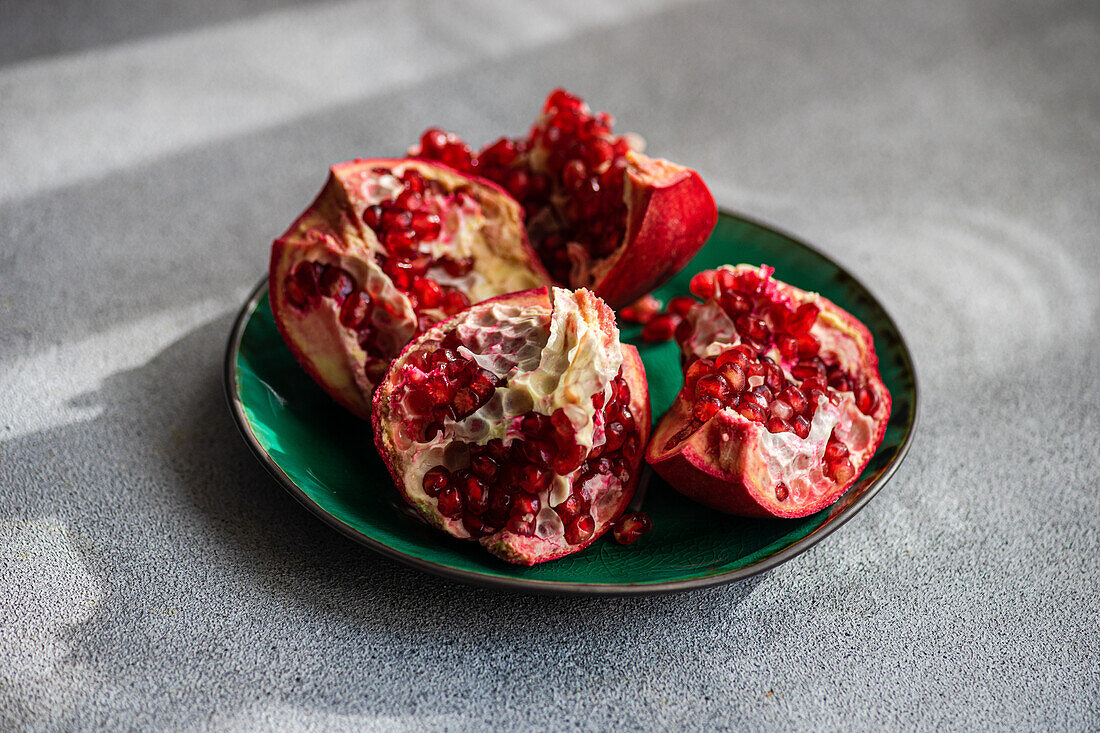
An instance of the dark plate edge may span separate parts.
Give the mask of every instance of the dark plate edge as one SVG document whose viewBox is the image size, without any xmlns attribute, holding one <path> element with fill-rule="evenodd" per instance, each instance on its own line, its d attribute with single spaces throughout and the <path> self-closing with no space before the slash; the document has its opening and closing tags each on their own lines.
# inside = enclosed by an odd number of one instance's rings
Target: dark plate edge
<svg viewBox="0 0 1100 733">
<path fill-rule="evenodd" d="M 745 579 L 767 571 L 808 550 L 848 521 L 870 501 L 892 477 L 907 455 L 917 428 L 920 410 L 920 392 L 918 378 L 911 352 L 895 321 L 872 291 L 830 257 L 791 233 L 758 219 L 720 208 L 720 215 L 737 219 L 777 234 L 814 253 L 858 285 L 872 298 L 895 333 L 913 380 L 912 418 L 896 455 L 881 475 L 847 506 L 808 535 L 756 563 L 721 574 L 701 578 L 645 584 L 589 584 L 496 577 L 455 568 L 405 554 L 344 524 L 320 507 L 299 488 L 260 445 L 246 417 L 239 395 L 236 363 L 245 327 L 267 289 L 268 279 L 264 276 L 250 294 L 235 320 L 228 339 L 223 367 L 224 393 L 238 430 L 251 451 L 277 482 L 314 515 L 345 536 L 389 558 L 420 570 L 463 583 L 491 589 L 503 589 L 536 594 L 571 596 L 620 596 L 664 594 L 707 588 Z"/>
</svg>

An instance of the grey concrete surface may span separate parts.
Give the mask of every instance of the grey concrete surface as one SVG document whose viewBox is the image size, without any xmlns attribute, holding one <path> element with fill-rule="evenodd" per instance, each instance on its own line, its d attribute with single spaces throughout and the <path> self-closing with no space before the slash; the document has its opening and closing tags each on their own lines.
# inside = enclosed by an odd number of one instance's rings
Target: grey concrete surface
<svg viewBox="0 0 1100 733">
<path fill-rule="evenodd" d="M 123 3 L 47 4 L 0 1 L 0 522 L 0 728 L 23 730 L 403 730 L 551 729 L 1100 730 L 1100 447 L 1100 286 L 1100 7 L 1095 2 L 813 3 L 576 0 L 572 2 Z M 306 513 L 263 472 L 237 435 L 221 397 L 220 360 L 233 313 L 265 267 L 268 245 L 317 189 L 326 165 L 358 154 L 397 153 L 428 124 L 443 123 L 477 141 L 525 128 L 544 94 L 556 84 L 572 88 L 649 140 L 650 150 L 700 169 L 722 205 L 772 221 L 814 242 L 869 284 L 896 318 L 915 355 L 924 389 L 921 429 L 903 469 L 856 519 L 808 553 L 751 582 L 682 595 L 612 600 L 532 598 L 453 585 L 391 563 L 342 538 Z"/>
</svg>

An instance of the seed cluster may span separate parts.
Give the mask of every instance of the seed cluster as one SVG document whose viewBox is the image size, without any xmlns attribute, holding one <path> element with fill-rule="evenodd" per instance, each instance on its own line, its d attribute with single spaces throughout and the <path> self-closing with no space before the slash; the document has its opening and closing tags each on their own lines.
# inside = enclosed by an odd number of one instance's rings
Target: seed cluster
<svg viewBox="0 0 1100 733">
<path fill-rule="evenodd" d="M 575 428 L 561 408 L 549 416 L 532 410 L 518 417 L 519 438 L 493 439 L 483 444 L 468 443 L 469 466 L 452 472 L 440 464 L 428 470 L 423 479 L 424 492 L 436 500 L 439 512 L 450 519 L 460 519 L 472 536 L 479 537 L 504 529 L 519 535 L 532 536 L 537 532 L 540 512 L 546 505 L 553 475 L 572 476 L 569 496 L 552 509 L 560 519 L 567 543 L 580 544 L 591 538 L 597 526 L 591 512 L 592 493 L 584 487 L 596 475 L 614 476 L 622 485 L 630 480 L 636 458 L 642 449 L 630 407 L 630 389 L 620 372 L 613 381 L 609 400 L 601 392 L 593 397 L 593 405 L 603 413 L 606 442 L 589 450 L 576 442 Z M 503 381 L 456 352 L 457 340 L 452 332 L 437 349 L 410 355 L 407 363 L 425 373 L 425 378 L 405 385 L 401 400 L 409 413 L 418 415 L 424 441 L 431 440 L 443 430 L 445 418 L 458 421 L 480 409 Z"/>
<path fill-rule="evenodd" d="M 408 168 L 399 176 L 403 187 L 388 200 L 366 207 L 362 213 L 363 222 L 372 229 L 385 250 L 375 255 L 378 264 L 397 289 L 406 295 L 417 314 L 417 331 L 426 330 L 442 317 L 455 314 L 469 305 L 469 299 L 460 289 L 442 285 L 428 275 L 431 268 L 439 268 L 453 277 L 462 277 L 471 271 L 474 263 L 471 258 L 456 259 L 445 256 L 437 258 L 422 250 L 421 244 L 438 239 L 442 230 L 442 219 L 447 207 L 462 204 L 466 195 L 460 190 L 448 194 L 437 181 L 425 179 L 416 169 Z M 333 299 L 339 307 L 339 321 L 345 327 L 356 331 L 358 342 L 369 357 L 365 366 L 368 375 L 375 383 L 381 378 L 394 354 L 388 353 L 377 343 L 372 311 L 381 307 L 390 318 L 399 317 L 404 309 L 401 303 L 388 301 L 376 302 L 349 272 L 338 266 L 314 262 L 302 262 L 286 277 L 285 292 L 290 303 L 299 308 L 306 308 L 321 298 Z M 372 172 L 379 176 L 392 174 L 388 168 L 375 168 Z"/>
<path fill-rule="evenodd" d="M 623 201 L 623 187 L 629 141 L 624 137 L 612 136 L 613 119 L 606 112 L 594 115 L 581 99 L 558 88 L 546 99 L 541 116 L 526 138 L 502 138 L 475 153 L 459 136 L 432 127 L 421 135 L 419 156 L 498 182 L 525 206 L 528 222 L 540 222 L 531 228 L 532 242 L 552 276 L 561 282 L 569 282 L 572 264 L 566 246 L 570 241 L 583 245 L 594 259 L 609 256 L 620 246 L 625 230 L 626 205 Z"/>
<path fill-rule="evenodd" d="M 714 357 L 696 359 L 687 366 L 682 396 L 691 401 L 691 421 L 666 443 L 668 448 L 690 436 L 722 409 L 731 408 L 747 420 L 764 425 L 770 433 L 791 432 L 804 439 L 809 436 L 814 415 L 823 398 L 838 405 L 841 392 L 853 392 L 857 408 L 867 415 L 874 412 L 879 400 L 871 388 L 835 363 L 827 363 L 820 354 L 821 344 L 811 331 L 821 310 L 812 302 L 796 305 L 770 291 L 767 278 L 750 269 L 739 273 L 722 269 L 698 273 L 689 284 L 694 296 L 718 304 L 735 325 L 737 343 Z M 854 472 L 846 445 L 833 435 L 826 444 L 825 473 L 839 482 L 848 480 Z M 676 337 L 681 343 L 691 338 L 694 325 L 686 318 L 677 328 Z M 777 493 L 786 496 L 786 487 L 777 487 Z M 780 363 L 771 357 L 777 353 Z M 786 371 L 780 364 L 790 365 Z"/>
</svg>

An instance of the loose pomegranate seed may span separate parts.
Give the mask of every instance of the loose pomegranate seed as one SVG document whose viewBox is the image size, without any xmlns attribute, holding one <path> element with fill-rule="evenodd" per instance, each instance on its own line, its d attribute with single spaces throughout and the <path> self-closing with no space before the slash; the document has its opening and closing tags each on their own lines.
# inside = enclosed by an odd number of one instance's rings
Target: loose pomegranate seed
<svg viewBox="0 0 1100 733">
<path fill-rule="evenodd" d="M 651 320 L 659 313 L 661 306 L 660 301 L 650 295 L 646 295 L 632 304 L 621 309 L 619 314 L 624 321 L 645 324 Z"/>
<path fill-rule="evenodd" d="M 641 330 L 641 337 L 643 341 L 667 341 L 671 340 L 676 327 L 680 325 L 680 317 L 665 313 L 658 316 L 654 316 Z"/>
<path fill-rule="evenodd" d="M 566 525 L 565 534 L 565 540 L 571 544 L 579 544 L 584 542 L 591 538 L 594 532 L 595 526 L 594 520 L 590 515 L 582 514 L 574 519 Z"/>
<path fill-rule="evenodd" d="M 691 308 L 698 302 L 690 296 L 678 296 L 671 299 L 668 304 L 667 309 L 669 313 L 676 315 L 682 318 L 686 317 Z"/>
<path fill-rule="evenodd" d="M 613 526 L 613 537 L 619 544 L 630 545 L 651 529 L 652 523 L 647 514 L 635 513 L 625 514 L 618 519 Z"/>
</svg>

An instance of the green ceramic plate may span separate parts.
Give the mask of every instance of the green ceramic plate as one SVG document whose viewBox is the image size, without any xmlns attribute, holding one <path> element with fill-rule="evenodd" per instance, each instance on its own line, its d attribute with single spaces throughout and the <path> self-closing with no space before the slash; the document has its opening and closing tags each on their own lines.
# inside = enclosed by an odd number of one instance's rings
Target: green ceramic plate
<svg viewBox="0 0 1100 733">
<path fill-rule="evenodd" d="M 832 507 L 800 520 L 763 520 L 721 516 L 682 497 L 651 471 L 641 508 L 653 518 L 654 530 L 627 548 L 604 538 L 578 554 L 530 568 L 511 566 L 489 555 L 475 543 L 459 541 L 425 525 L 406 509 L 373 447 L 370 426 L 341 409 L 303 372 L 284 344 L 273 321 L 264 280 L 245 303 L 231 334 L 225 362 L 226 391 L 232 411 L 245 440 L 276 479 L 312 512 L 339 531 L 385 555 L 431 573 L 474 584 L 560 594 L 632 594 L 681 590 L 730 582 L 770 569 L 806 550 L 852 517 L 888 481 L 909 449 L 917 417 L 917 382 L 910 354 L 892 319 L 864 286 L 830 259 L 793 237 L 745 217 L 723 212 L 707 245 L 684 271 L 656 293 L 662 299 L 687 292 L 691 274 L 723 264 L 766 263 L 775 267 L 777 277 L 805 289 L 819 292 L 856 315 L 871 328 L 881 362 L 882 376 L 893 397 L 893 413 L 882 445 L 856 484 Z M 637 326 L 622 331 L 623 339 L 638 345 L 647 370 L 654 419 L 670 406 L 682 380 L 674 343 L 652 345 L 641 342 Z"/>
</svg>

